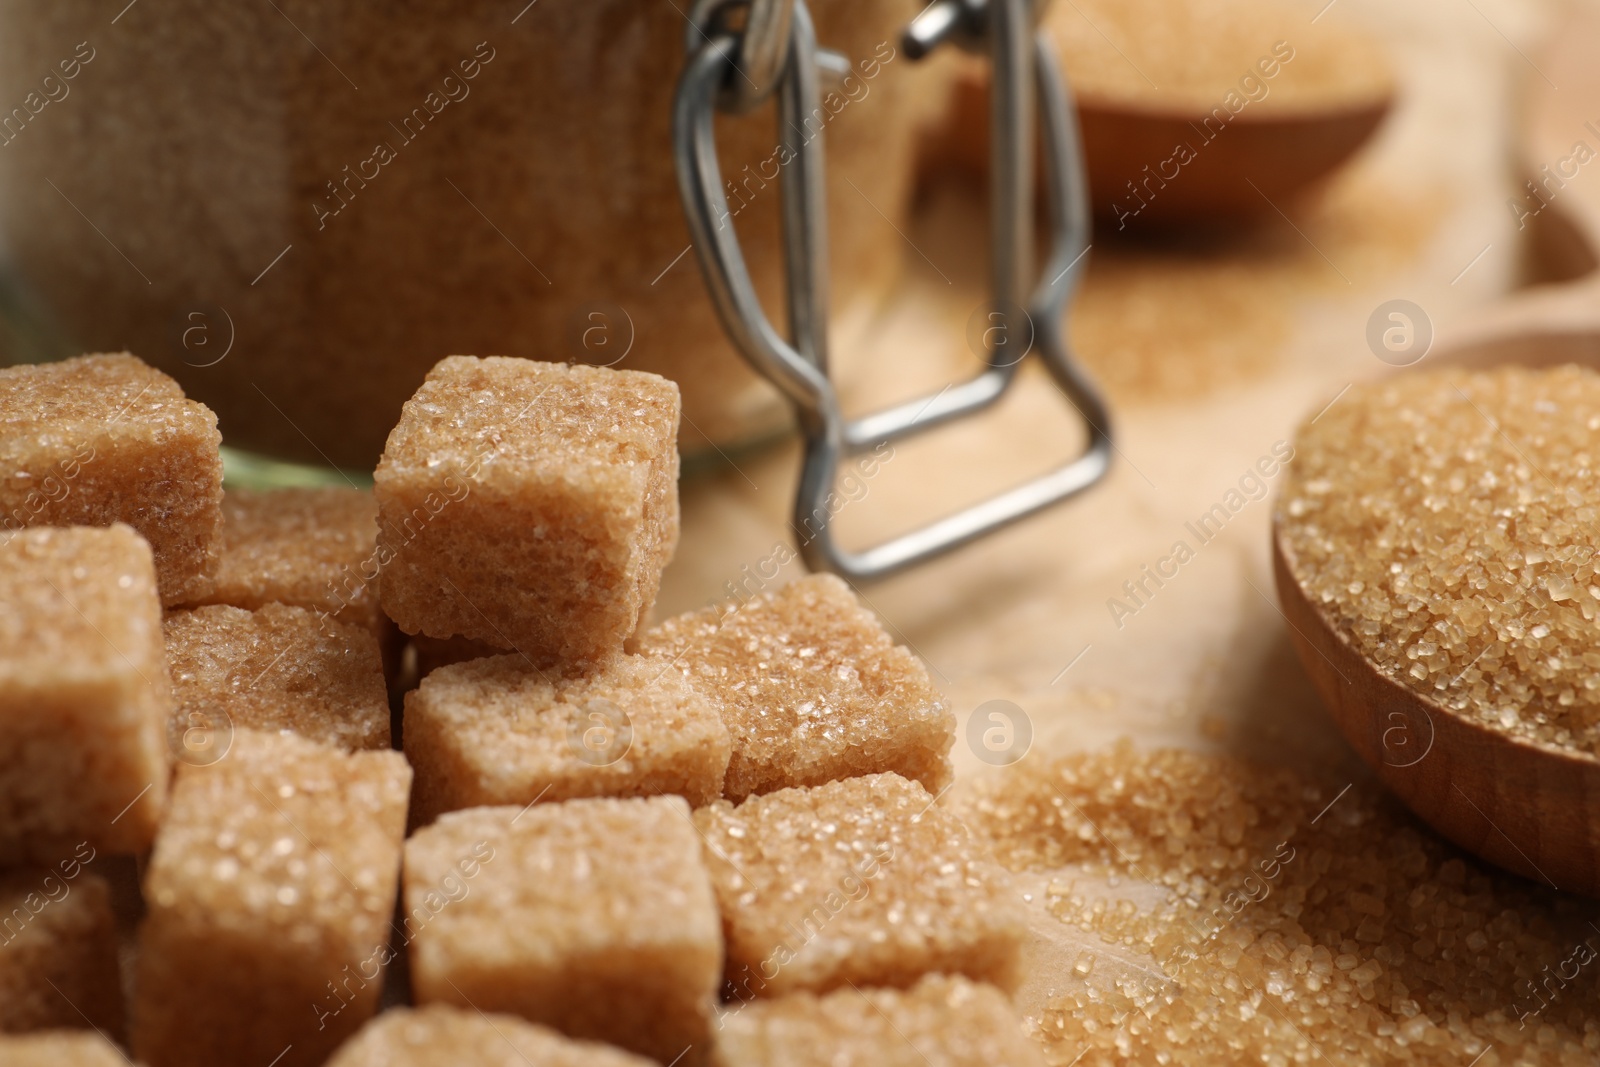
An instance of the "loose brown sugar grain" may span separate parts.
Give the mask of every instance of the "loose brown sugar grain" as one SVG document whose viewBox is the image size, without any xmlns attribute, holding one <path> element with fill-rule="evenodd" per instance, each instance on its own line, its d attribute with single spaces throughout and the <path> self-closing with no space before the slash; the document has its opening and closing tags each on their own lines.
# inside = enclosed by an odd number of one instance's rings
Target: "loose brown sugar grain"
<svg viewBox="0 0 1600 1067">
<path fill-rule="evenodd" d="M 330 1060 L 327 1067 L 458 1067 L 463 1064 L 485 1067 L 651 1067 L 655 1062 L 593 1042 L 576 1041 L 511 1015 L 486 1014 L 470 1009 L 435 1004 L 416 1009 L 402 1008 L 387 1011 L 368 1024 Z"/>
<path fill-rule="evenodd" d="M 1600 1055 L 1600 967 L 1595 967 L 1600 907 L 1485 867 L 1439 839 L 1372 784 L 1319 781 L 1291 770 L 1181 751 L 1141 752 L 1124 742 L 1108 749 L 1020 765 L 973 797 L 966 811 L 976 830 L 992 837 L 1006 866 L 1049 876 L 1046 906 L 1060 920 L 1101 942 L 1078 959 L 1077 980 L 1056 994 L 1033 1026 L 1051 1064 L 1438 1064 L 1583 1064 Z M 1152 904 L 1123 899 L 1137 888 L 1155 896 Z"/>
<path fill-rule="evenodd" d="M 92 1027 L 114 1036 L 122 1033 L 123 1007 L 117 957 L 117 938 L 107 882 L 82 868 L 96 857 L 93 849 L 86 846 L 55 867 L 18 869 L 0 875 L 0 1033 Z M 10 1062 L 0 1050 L 0 1062 Z"/>
<path fill-rule="evenodd" d="M 167 789 L 169 763 L 164 729 L 174 707 L 161 640 L 161 612 L 151 548 L 132 528 L 121 524 L 106 528 L 32 528 L 14 534 L 0 533 L 0 865 L 32 857 L 45 863 L 85 842 L 106 852 L 137 853 L 151 845 Z"/>
<path fill-rule="evenodd" d="M 526 807 L 477 808 L 447 814 L 405 843 L 404 906 L 415 1000 L 515 1014 L 575 1037 L 605 1041 L 680 1067 L 704 1062 L 722 959 L 722 941 L 715 901 L 688 806 L 680 797 L 583 799 Z"/>
<path fill-rule="evenodd" d="M 270 603 L 283 603 L 327 614 L 342 622 L 365 626 L 382 640 L 390 625 L 379 607 L 376 563 L 377 507 L 371 491 L 338 486 L 285 488 L 268 491 L 229 487 L 222 500 L 222 544 L 213 591 L 195 604 L 223 604 L 254 610 Z"/>
<path fill-rule="evenodd" d="M 474 660 L 436 670 L 405 698 L 404 744 L 416 776 L 412 820 L 423 825 L 443 812 L 478 806 L 560 801 L 578 797 L 680 795 L 698 807 L 720 796 L 730 750 L 728 732 L 713 707 L 676 673 L 645 657 L 623 656 L 592 672 L 539 671 L 517 655 Z"/>
<path fill-rule="evenodd" d="M 201 404 L 186 399 L 177 382 L 128 354 L 84 356 L 52 364 L 0 367 L 0 520 L 8 531 L 30 526 L 105 526 L 119 521 L 129 524 L 148 540 L 154 553 L 163 604 L 181 604 L 209 593 L 220 547 L 222 468 L 216 417 Z"/>
<path fill-rule="evenodd" d="M 844 583 L 833 575 L 813 575 L 755 597 L 730 613 L 714 607 L 676 617 L 649 631 L 641 643 L 643 650 L 674 666 L 718 707 L 734 742 L 724 793 L 734 800 L 788 786 L 821 784 L 853 775 L 894 772 L 939 792 L 950 780 L 949 750 L 953 742 L 954 718 L 937 693 L 921 660 L 893 640 Z"/>
<path fill-rule="evenodd" d="M 724 1016 L 713 1062 L 715 1067 L 809 1067 L 820 1063 L 833 1067 L 1044 1067 L 1042 1052 L 1023 1032 L 1021 1022 L 1000 990 L 962 978 L 933 975 L 906 991 L 887 989 L 843 989 L 821 997 L 802 992 L 768 1002 L 739 1006 Z"/>
<path fill-rule="evenodd" d="M 324 619 L 304 608 L 270 602 L 254 612 L 221 604 L 170 613 L 164 621 L 165 646 L 177 706 L 167 734 L 176 759 L 206 762 L 232 729 L 286 730 L 304 738 L 348 750 L 390 748 L 390 717 L 378 644 L 368 629 Z"/>
<path fill-rule="evenodd" d="M 1386 275 L 1415 260 L 1443 218 L 1451 197 L 1447 189 L 1400 192 L 1362 166 L 1338 173 L 1317 197 L 1293 211 L 1293 225 L 1275 215 L 1265 225 L 1219 234 L 1170 236 L 1159 243 L 1105 240 L 1090 253 L 1082 291 L 1066 324 L 1072 345 L 1115 406 L 1182 403 L 1263 377 L 1291 362 L 1296 311 L 1346 284 L 1317 248 L 1344 270 Z"/>
<path fill-rule="evenodd" d="M 1382 51 L 1365 37 L 1329 19 L 1308 35 L 1303 21 L 1274 4 L 1255 0 L 1080 0 L 1053 8 L 1046 23 L 1077 97 L 1097 105 L 1116 104 L 1136 110 L 1206 112 L 1219 107 L 1236 114 L 1279 117 L 1300 112 L 1358 108 L 1390 94 L 1394 81 Z"/>
<path fill-rule="evenodd" d="M 1456 712 L 1518 737 L 1600 753 L 1600 584 L 1596 557 L 1600 504 L 1591 483 L 1600 413 L 1600 375 L 1577 366 L 1541 371 L 1510 367 L 1483 372 L 1418 372 L 1355 387 L 1301 432 L 1276 511 L 1295 577 L 1325 615 L 1381 672 Z"/>
<path fill-rule="evenodd" d="M 0 1061 L 11 1067 L 127 1067 L 128 1061 L 124 1053 L 104 1036 L 93 1032 L 75 1033 L 52 1031 L 22 1036 L 0 1036 Z"/>
<path fill-rule="evenodd" d="M 1154 247 L 1107 245 L 1095 250 L 1085 278 L 1084 293 L 1068 325 L 1071 342 L 1114 400 L 1129 404 L 1167 402 L 1215 393 L 1220 388 L 1263 376 L 1281 361 L 1281 348 L 1291 335 L 1290 307 L 1308 291 L 1302 263 L 1257 237 L 1232 245 L 1187 254 L 1168 245 Z M 1180 350 L 1171 343 L 1174 336 L 1185 338 Z"/>
<path fill-rule="evenodd" d="M 390 921 L 396 896 L 410 772 L 399 752 L 347 753 L 289 735 L 238 729 L 226 757 L 205 766 L 179 765 L 170 806 L 144 876 L 147 912 L 138 933 L 138 967 L 132 1029 L 134 1051 L 150 1067 L 232 1063 L 319 1064 L 375 1011 L 389 949 Z"/>
<path fill-rule="evenodd" d="M 380 589 L 384 610 L 407 632 L 444 638 L 458 635 L 518 650 L 541 664 L 593 660 L 619 653 L 645 622 L 678 539 L 677 430 L 680 404 L 676 385 L 655 375 L 505 358 L 453 356 L 440 362 L 403 410 L 374 476 L 379 518 Z"/>
<path fill-rule="evenodd" d="M 847 985 L 910 986 L 928 972 L 950 972 L 1008 985 L 1013 981 L 1023 926 L 1020 907 L 1007 878 L 957 819 L 939 807 L 923 787 L 891 773 L 755 796 L 736 807 L 723 800 L 696 813 L 721 910 L 727 945 L 726 982 L 734 999 L 773 997 L 800 990 L 825 991 Z"/>
</svg>

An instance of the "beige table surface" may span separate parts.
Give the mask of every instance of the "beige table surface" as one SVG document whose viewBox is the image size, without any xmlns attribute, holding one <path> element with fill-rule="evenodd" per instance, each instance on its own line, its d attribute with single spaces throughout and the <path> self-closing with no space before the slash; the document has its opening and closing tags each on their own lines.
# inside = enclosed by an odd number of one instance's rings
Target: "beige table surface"
<svg viewBox="0 0 1600 1067">
<path fill-rule="evenodd" d="M 1507 0 L 1339 0 L 1321 23 L 1342 19 L 1374 27 L 1391 48 L 1401 101 L 1370 148 L 1319 199 L 1283 207 L 1255 231 L 1223 242 L 1130 246 L 1096 236 L 1088 281 L 1073 312 L 1072 334 L 1115 405 L 1117 458 L 1109 480 L 1083 498 L 919 570 L 858 590 L 901 640 L 923 656 L 958 715 L 956 799 L 990 769 L 960 741 L 967 717 L 985 700 L 1008 699 L 1026 711 L 1036 732 L 1030 761 L 1132 735 L 1140 744 L 1214 747 L 1355 777 L 1363 773 L 1328 722 L 1295 659 L 1275 604 L 1267 546 L 1271 499 L 1252 501 L 1203 547 L 1184 530 L 1306 417 L 1354 382 L 1385 371 L 1363 340 L 1369 313 L 1392 297 L 1416 301 L 1446 337 L 1517 283 L 1524 250 L 1506 202 L 1513 190 L 1512 103 L 1538 38 L 1558 13 L 1551 5 Z M 859 411 L 936 387 L 976 365 L 963 340 L 966 317 L 982 302 L 983 209 L 971 190 L 945 180 L 927 189 L 917 222 L 901 238 L 885 222 L 884 239 L 905 244 L 907 278 L 882 316 L 844 355 L 858 366 L 852 406 Z M 902 445 L 836 521 L 851 544 L 877 539 L 1054 465 L 1078 444 L 1074 417 L 1040 374 L 1030 374 L 995 412 L 926 441 Z M 683 543 L 666 577 L 658 616 L 705 605 L 793 536 L 787 526 L 798 454 L 793 444 L 712 461 L 712 470 L 684 484 Z M 1018 1005 L 1031 1014 L 1062 984 L 1081 937 L 1040 910 L 1034 962 Z M 1182 538 L 1199 550 L 1136 614 L 1115 621 L 1106 603 Z"/>
</svg>

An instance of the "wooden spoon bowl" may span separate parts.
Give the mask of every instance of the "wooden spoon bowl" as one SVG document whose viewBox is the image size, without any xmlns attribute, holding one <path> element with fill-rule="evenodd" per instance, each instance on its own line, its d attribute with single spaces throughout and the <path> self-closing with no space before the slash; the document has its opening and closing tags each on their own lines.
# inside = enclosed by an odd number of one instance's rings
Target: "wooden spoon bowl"
<svg viewBox="0 0 1600 1067">
<path fill-rule="evenodd" d="M 1205 112 L 1163 111 L 1085 96 L 1076 101 L 1092 208 L 1101 225 L 1113 232 L 1148 224 L 1190 226 L 1243 222 L 1275 214 L 1274 206 L 1291 203 L 1334 173 L 1370 139 L 1391 109 L 1392 98 L 1298 114 L 1241 117 L 1208 141 L 1204 131 Z M 923 150 L 927 163 L 980 176 L 987 175 L 988 77 L 984 69 L 966 69 L 955 82 L 945 125 Z"/>
<path fill-rule="evenodd" d="M 1391 99 L 1300 114 L 1240 117 L 1208 141 L 1201 125 L 1208 115 L 1153 111 L 1088 97 L 1080 99 L 1078 109 L 1094 213 L 1112 230 L 1139 224 L 1226 223 L 1273 215 L 1276 206 L 1290 203 L 1334 172 L 1368 141 L 1390 110 Z"/>
<path fill-rule="evenodd" d="M 1313 603 L 1294 575 L 1294 555 L 1275 523 L 1273 535 L 1273 563 L 1279 603 L 1288 622 L 1291 639 L 1318 692 L 1349 742 L 1385 783 L 1416 814 L 1450 840 L 1494 864 L 1556 888 L 1600 897 L 1600 758 L 1585 753 L 1542 746 L 1469 720 L 1381 673 Z"/>
</svg>

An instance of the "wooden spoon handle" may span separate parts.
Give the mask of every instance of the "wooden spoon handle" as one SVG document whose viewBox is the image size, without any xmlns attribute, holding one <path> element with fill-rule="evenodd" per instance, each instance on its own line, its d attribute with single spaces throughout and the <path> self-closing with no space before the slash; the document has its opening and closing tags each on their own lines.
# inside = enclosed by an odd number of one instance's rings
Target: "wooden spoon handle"
<svg viewBox="0 0 1600 1067">
<path fill-rule="evenodd" d="M 1448 333 L 1442 332 L 1433 352 L 1418 367 L 1445 364 L 1481 369 L 1508 362 L 1536 368 L 1576 363 L 1600 369 L 1600 276 L 1590 276 L 1575 282 L 1537 287 L 1518 293 Z"/>
</svg>

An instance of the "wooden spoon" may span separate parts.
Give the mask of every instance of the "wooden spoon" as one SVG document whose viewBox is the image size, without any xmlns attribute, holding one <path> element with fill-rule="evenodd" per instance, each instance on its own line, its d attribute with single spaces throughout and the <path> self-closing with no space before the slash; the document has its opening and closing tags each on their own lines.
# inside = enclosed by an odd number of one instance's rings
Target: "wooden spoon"
<svg viewBox="0 0 1600 1067">
<path fill-rule="evenodd" d="M 1371 40 L 1325 23 L 1282 19 L 1281 6 L 1257 0 L 1079 0 L 1051 5 L 1045 23 L 1075 94 L 1090 184 L 1091 204 L 1102 225 L 1119 231 L 1133 226 L 1231 222 L 1269 215 L 1335 171 L 1371 137 L 1391 108 L 1395 91 L 1385 59 Z M 939 161 L 981 175 L 987 170 L 987 71 L 977 64 L 958 79 L 945 137 L 932 151 Z"/>
<path fill-rule="evenodd" d="M 1561 889 L 1600 897 L 1600 759 L 1588 753 L 1543 746 L 1467 719 L 1379 672 L 1313 602 L 1296 579 L 1294 554 L 1275 524 L 1273 561 L 1280 605 L 1305 668 L 1347 739 L 1396 796 L 1443 835 L 1491 863 Z M 1591 131 L 1584 124 L 1600 112 L 1600 67 L 1591 58 L 1600 34 L 1600 12 L 1589 12 L 1559 35 L 1537 65 L 1562 91 L 1558 94 L 1540 77 L 1528 86 L 1522 152 L 1525 171 L 1542 178 L 1544 166 L 1571 157 L 1575 142 L 1583 139 L 1598 155 L 1579 177 L 1546 196 L 1538 223 L 1548 225 L 1547 213 L 1558 213 L 1571 263 L 1594 268 L 1600 243 L 1600 123 Z M 1479 368 L 1508 363 L 1544 368 L 1573 362 L 1600 369 L 1600 276 L 1591 274 L 1566 284 L 1540 287 L 1518 295 L 1439 343 L 1422 365 L 1441 363 Z M 1529 195 L 1530 212 L 1540 203 Z"/>
</svg>

